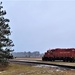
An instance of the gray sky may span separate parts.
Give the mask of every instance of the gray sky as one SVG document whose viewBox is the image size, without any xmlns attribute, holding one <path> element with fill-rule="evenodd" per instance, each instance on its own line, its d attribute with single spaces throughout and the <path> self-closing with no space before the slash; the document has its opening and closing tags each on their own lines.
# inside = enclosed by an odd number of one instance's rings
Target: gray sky
<svg viewBox="0 0 75 75">
<path fill-rule="evenodd" d="M 49 0 L 45 1 L 47 0 L 3 0 L 3 4 L 1 4 L 5 7 L 4 8 L 7 12 L 7 13 L 6 17 L 10 19 L 11 22 L 9 23 L 11 28 L 12 33 L 11 38 L 14 42 L 15 46 L 14 48 L 16 52 L 23 51 L 36 51 L 45 52 L 47 49 L 52 48 L 66 48 L 75 47 L 75 1 L 69 0 L 60 0 L 62 1 L 56 0 L 58 1 L 52 0 L 53 1 Z"/>
</svg>

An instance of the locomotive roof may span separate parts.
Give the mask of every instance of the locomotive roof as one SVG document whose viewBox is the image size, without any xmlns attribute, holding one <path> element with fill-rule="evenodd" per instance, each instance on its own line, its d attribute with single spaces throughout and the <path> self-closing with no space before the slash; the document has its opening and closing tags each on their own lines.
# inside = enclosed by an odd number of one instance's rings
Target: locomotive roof
<svg viewBox="0 0 75 75">
<path fill-rule="evenodd" d="M 75 51 L 75 48 L 54 48 L 56 49 L 51 49 L 47 50 L 48 52 L 55 51 L 64 50 L 67 51 L 65 50 L 71 51 Z"/>
</svg>

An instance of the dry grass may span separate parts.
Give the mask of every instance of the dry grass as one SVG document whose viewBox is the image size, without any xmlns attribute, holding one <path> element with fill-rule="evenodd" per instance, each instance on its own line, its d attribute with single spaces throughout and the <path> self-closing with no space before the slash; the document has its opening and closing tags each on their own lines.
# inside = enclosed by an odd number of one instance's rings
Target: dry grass
<svg viewBox="0 0 75 75">
<path fill-rule="evenodd" d="M 16 58 L 13 60 L 34 60 L 41 61 L 43 59 L 41 58 Z"/>
<path fill-rule="evenodd" d="M 75 70 L 65 70 L 61 69 L 63 70 L 60 69 L 48 67 L 39 67 L 28 65 L 12 64 L 10 64 L 8 68 L 4 71 L 0 71 L 0 75 L 75 75 Z"/>
</svg>

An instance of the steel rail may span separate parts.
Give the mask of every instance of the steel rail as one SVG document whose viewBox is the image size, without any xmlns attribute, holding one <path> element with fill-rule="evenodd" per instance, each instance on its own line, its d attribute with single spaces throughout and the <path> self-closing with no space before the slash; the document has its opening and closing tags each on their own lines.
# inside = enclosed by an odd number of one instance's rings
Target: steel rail
<svg viewBox="0 0 75 75">
<path fill-rule="evenodd" d="M 10 60 L 10 62 L 18 63 L 22 63 L 25 64 L 23 63 L 35 64 L 48 65 L 50 65 L 60 67 L 68 69 L 75 69 L 75 66 L 64 65 L 60 64 L 62 65 L 58 64 L 55 64 L 43 62 L 37 61 L 27 61 L 23 60 L 25 61 L 14 60 Z"/>
</svg>

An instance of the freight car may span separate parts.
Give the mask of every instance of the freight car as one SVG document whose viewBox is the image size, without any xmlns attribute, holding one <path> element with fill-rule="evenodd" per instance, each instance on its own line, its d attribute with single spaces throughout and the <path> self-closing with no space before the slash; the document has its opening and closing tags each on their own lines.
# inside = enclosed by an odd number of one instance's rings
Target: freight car
<svg viewBox="0 0 75 75">
<path fill-rule="evenodd" d="M 42 58 L 43 61 L 50 61 L 61 60 L 65 62 L 75 62 L 75 48 L 69 48 L 65 49 L 57 48 L 55 49 L 50 49 L 46 51 L 48 52 L 45 52 L 44 56 Z"/>
</svg>

